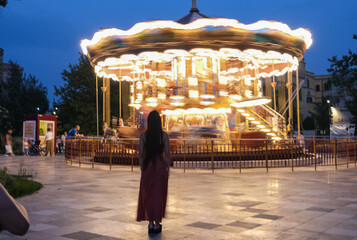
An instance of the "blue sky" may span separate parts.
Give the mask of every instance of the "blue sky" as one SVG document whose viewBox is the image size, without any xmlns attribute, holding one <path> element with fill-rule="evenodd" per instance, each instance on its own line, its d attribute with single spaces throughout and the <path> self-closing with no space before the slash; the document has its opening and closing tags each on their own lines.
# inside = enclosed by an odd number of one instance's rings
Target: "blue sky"
<svg viewBox="0 0 357 240">
<path fill-rule="evenodd" d="M 62 85 L 61 72 L 68 67 L 69 63 L 76 64 L 79 56 L 81 39 L 87 38 L 91 39 L 94 33 L 101 28 L 113 27 L 121 29 L 128 29 L 138 22 L 161 19 L 166 20 L 175 20 L 187 14 L 191 7 L 191 0 L 134 0 L 130 1 L 122 0 L 63 0 L 59 1 L 49 0 L 10 0 L 6 8 L 0 8 L 0 47 L 5 50 L 4 61 L 14 60 L 24 68 L 26 73 L 35 75 L 48 89 L 48 96 L 51 102 L 53 99 L 54 85 Z M 251 0 L 247 1 L 233 0 L 197 0 L 197 5 L 201 13 L 213 17 L 219 17 L 232 18 L 246 24 L 253 23 L 259 20 L 276 20 L 287 24 L 293 29 L 304 27 L 311 31 L 314 41 L 313 45 L 305 52 L 306 68 L 316 74 L 326 74 L 329 66 L 328 58 L 335 55 L 340 56 L 347 53 L 348 49 L 356 50 L 357 40 L 352 39 L 353 34 L 357 34 L 357 0 L 271 0 Z"/>
</svg>

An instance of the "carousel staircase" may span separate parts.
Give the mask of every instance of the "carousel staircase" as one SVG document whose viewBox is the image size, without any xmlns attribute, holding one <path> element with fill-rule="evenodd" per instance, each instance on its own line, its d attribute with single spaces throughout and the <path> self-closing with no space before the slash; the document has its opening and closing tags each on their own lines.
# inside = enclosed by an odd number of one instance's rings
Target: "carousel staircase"
<svg viewBox="0 0 357 240">
<path fill-rule="evenodd" d="M 236 110 L 239 112 L 249 121 L 251 129 L 261 131 L 266 133 L 268 137 L 274 140 L 279 140 L 287 137 L 286 128 L 286 122 L 284 117 L 277 112 L 273 110 L 273 109 L 266 105 L 259 105 L 257 106 L 243 108 Z"/>
</svg>

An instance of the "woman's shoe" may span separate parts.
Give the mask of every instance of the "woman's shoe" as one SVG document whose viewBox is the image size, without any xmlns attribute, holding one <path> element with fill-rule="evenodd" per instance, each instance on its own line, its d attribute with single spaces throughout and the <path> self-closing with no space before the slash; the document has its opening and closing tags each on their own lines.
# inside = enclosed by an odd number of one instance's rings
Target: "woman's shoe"
<svg viewBox="0 0 357 240">
<path fill-rule="evenodd" d="M 148 234 L 156 233 L 154 227 L 155 226 L 150 226 L 149 224 L 148 229 Z"/>
<path fill-rule="evenodd" d="M 162 231 L 162 226 L 160 223 L 158 228 L 155 224 L 154 228 L 154 232 L 157 233 L 161 233 Z"/>
<path fill-rule="evenodd" d="M 150 234 L 151 233 L 155 233 L 154 224 L 149 224 L 148 227 L 148 233 Z"/>
</svg>

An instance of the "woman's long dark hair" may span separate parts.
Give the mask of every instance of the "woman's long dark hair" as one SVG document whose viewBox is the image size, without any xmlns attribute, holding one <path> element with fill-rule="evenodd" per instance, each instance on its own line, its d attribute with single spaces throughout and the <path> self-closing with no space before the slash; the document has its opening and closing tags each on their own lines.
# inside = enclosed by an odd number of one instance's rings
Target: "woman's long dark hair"
<svg viewBox="0 0 357 240">
<path fill-rule="evenodd" d="M 146 155 L 144 160 L 143 161 L 143 169 L 146 169 L 147 166 L 150 161 L 152 161 L 155 167 L 156 160 L 155 156 L 158 154 L 162 154 L 163 152 L 163 132 L 161 122 L 161 118 L 159 114 L 156 110 L 154 110 L 149 113 L 147 121 L 146 142 L 145 148 L 146 152 Z"/>
</svg>

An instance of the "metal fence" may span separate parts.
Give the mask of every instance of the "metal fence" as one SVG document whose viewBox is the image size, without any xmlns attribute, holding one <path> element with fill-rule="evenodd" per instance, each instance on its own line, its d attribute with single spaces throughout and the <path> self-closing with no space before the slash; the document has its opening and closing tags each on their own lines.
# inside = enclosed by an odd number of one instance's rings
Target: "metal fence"
<svg viewBox="0 0 357 240">
<path fill-rule="evenodd" d="M 230 140 L 208 139 L 184 139 L 186 140 L 170 139 L 171 164 L 175 168 L 189 169 L 200 168 L 213 170 L 223 168 L 232 168 L 241 170 L 247 168 L 266 168 L 267 172 L 270 168 L 287 167 L 294 171 L 294 167 L 308 166 L 316 168 L 319 166 L 333 166 L 337 169 L 339 165 L 344 165 L 348 168 L 352 163 L 355 167 L 357 163 L 357 139 L 317 139 L 313 138 L 302 141 L 292 140 L 292 139 L 276 141 L 268 139 L 236 139 Z M 74 138 L 66 140 L 65 158 L 67 163 L 71 164 L 87 164 L 94 168 L 97 165 L 107 165 L 111 170 L 114 165 L 128 165 L 133 170 L 134 166 L 139 164 L 139 153 L 138 151 L 139 139 L 112 139 L 92 138 Z"/>
</svg>

